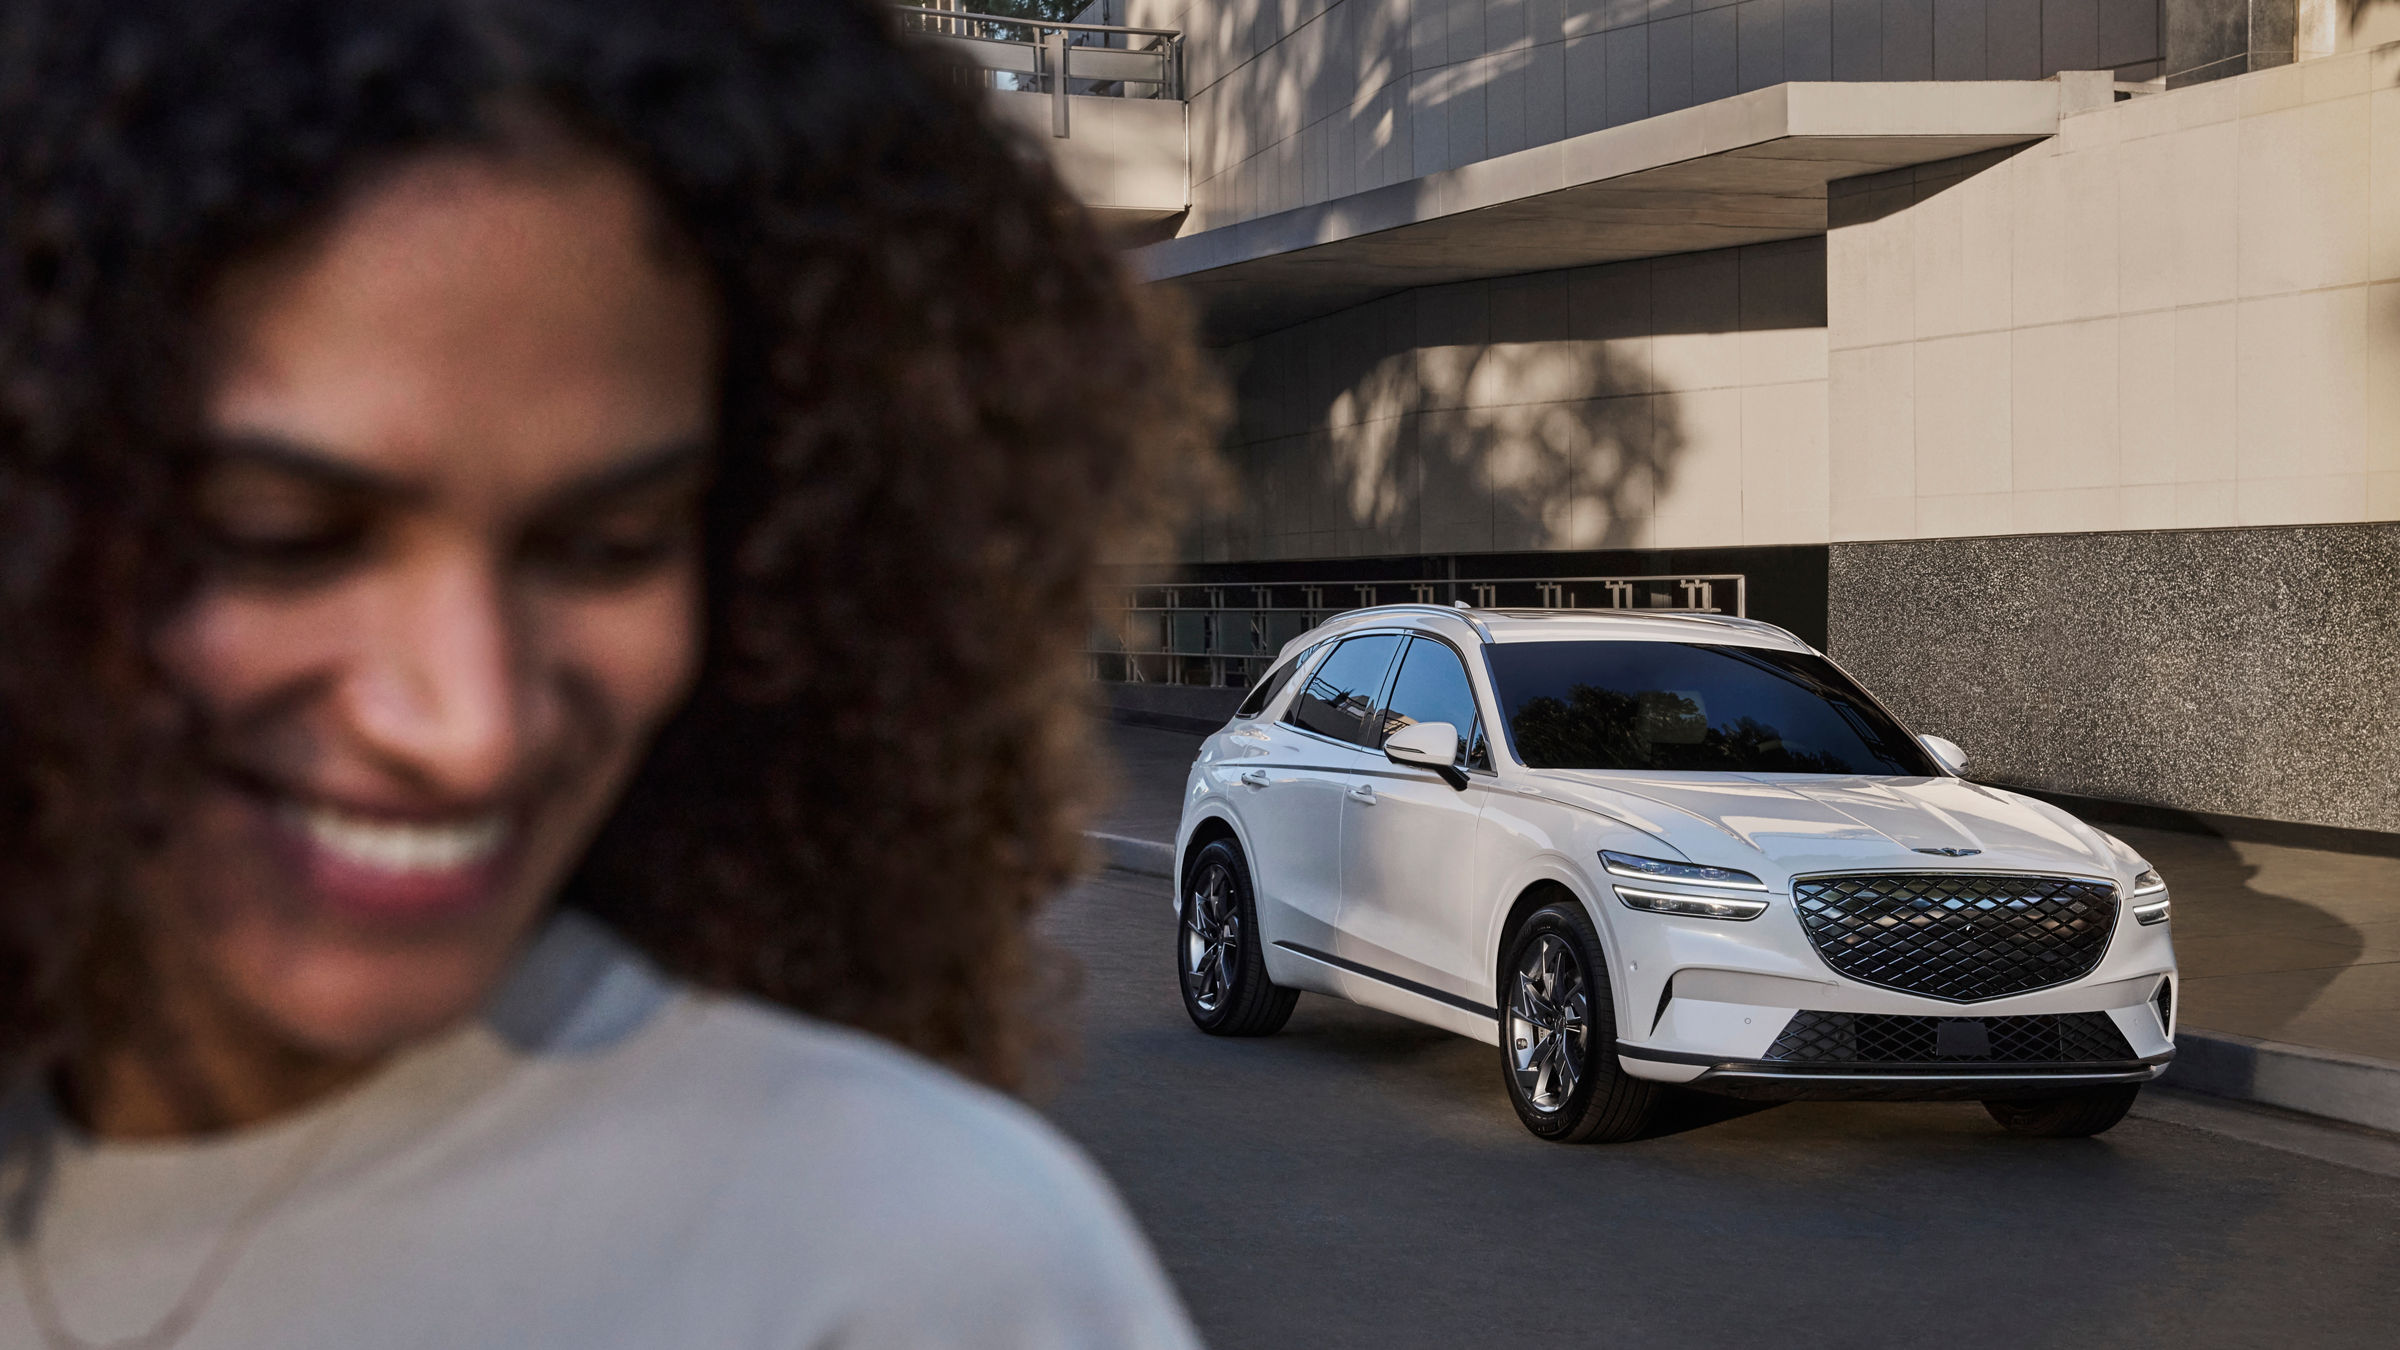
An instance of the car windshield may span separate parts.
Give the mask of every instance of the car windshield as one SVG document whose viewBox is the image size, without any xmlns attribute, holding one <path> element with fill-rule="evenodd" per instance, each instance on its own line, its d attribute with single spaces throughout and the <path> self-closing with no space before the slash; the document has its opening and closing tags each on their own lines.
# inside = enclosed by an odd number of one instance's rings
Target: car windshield
<svg viewBox="0 0 2400 1350">
<path fill-rule="evenodd" d="M 1820 655 L 1782 650 L 1656 641 L 1565 641 L 1499 644 L 1485 648 L 1513 746 L 1521 761 L 1533 768 L 1925 776 L 1940 773 L 1922 747 L 1852 682 Z"/>
</svg>

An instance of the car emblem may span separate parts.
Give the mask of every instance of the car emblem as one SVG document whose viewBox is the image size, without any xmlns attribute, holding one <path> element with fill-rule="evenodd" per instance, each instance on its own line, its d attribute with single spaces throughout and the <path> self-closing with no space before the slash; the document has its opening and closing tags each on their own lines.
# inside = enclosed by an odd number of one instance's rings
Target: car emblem
<svg viewBox="0 0 2400 1350">
<path fill-rule="evenodd" d="M 1920 847 L 1913 850 L 1920 853 L 1950 857 L 1965 857 L 1979 854 L 1982 850 L 1975 848 L 1943 847 Z"/>
</svg>

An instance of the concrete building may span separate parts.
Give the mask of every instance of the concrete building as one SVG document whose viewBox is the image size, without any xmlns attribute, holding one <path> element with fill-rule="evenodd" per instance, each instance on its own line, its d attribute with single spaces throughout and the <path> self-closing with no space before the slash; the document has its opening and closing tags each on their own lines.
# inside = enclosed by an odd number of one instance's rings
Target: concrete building
<svg viewBox="0 0 2400 1350">
<path fill-rule="evenodd" d="M 1180 34 L 1187 202 L 1131 254 L 1144 276 L 1187 293 L 1239 396 L 1225 448 L 1239 491 L 1190 533 L 1184 558 L 1128 564 L 1130 618 L 1095 660 L 1121 704 L 1167 715 L 1213 714 L 1283 638 L 1323 613 L 1376 599 L 1739 608 L 1817 640 L 1917 725 L 1967 745 L 1978 777 L 2062 794 L 2333 829 L 2400 832 L 2400 84 L 2400 0 L 1211 0 L 1107 0 L 1086 16 Z"/>
</svg>

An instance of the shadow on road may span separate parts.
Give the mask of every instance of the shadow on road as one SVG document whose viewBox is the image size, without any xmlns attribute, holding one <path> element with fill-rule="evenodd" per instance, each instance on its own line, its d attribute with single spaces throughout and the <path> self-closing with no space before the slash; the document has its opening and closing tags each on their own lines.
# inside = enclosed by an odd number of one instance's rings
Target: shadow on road
<svg viewBox="0 0 2400 1350">
<path fill-rule="evenodd" d="M 2390 1053 L 2396 1048 L 2343 1038 L 2319 1008 L 2327 990 L 2367 956 L 2367 937 L 2354 920 L 2400 915 L 2400 865 L 2395 860 L 2273 845 L 2241 844 L 2208 834 L 2119 827 L 2121 833 L 2168 878 L 2174 899 L 2173 931 L 2182 981 L 2180 1019 L 2187 1026 L 2368 1053 Z M 2360 1035 L 2374 1035 L 2379 1028 L 2360 1025 Z"/>
</svg>

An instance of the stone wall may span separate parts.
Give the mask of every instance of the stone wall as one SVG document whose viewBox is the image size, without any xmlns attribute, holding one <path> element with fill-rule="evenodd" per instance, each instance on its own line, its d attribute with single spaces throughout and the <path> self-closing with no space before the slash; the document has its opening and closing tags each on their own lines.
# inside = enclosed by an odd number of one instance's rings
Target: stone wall
<svg viewBox="0 0 2400 1350">
<path fill-rule="evenodd" d="M 1239 480 L 1233 509 L 1191 533 L 1186 556 L 1195 561 L 1385 556 L 1549 549 L 1639 549 L 1826 542 L 1826 412 L 1823 241 L 1805 240 L 1408 291 L 1219 352 L 1237 382 L 1239 417 L 1225 452 Z"/>
<path fill-rule="evenodd" d="M 1974 777 L 2050 790 L 2204 812 L 2354 829 L 2400 831 L 2400 523 L 2288 528 L 2142 532 L 1836 544 L 1830 558 L 1829 652 L 1921 731 L 1948 736 L 1967 748 Z"/>
</svg>

